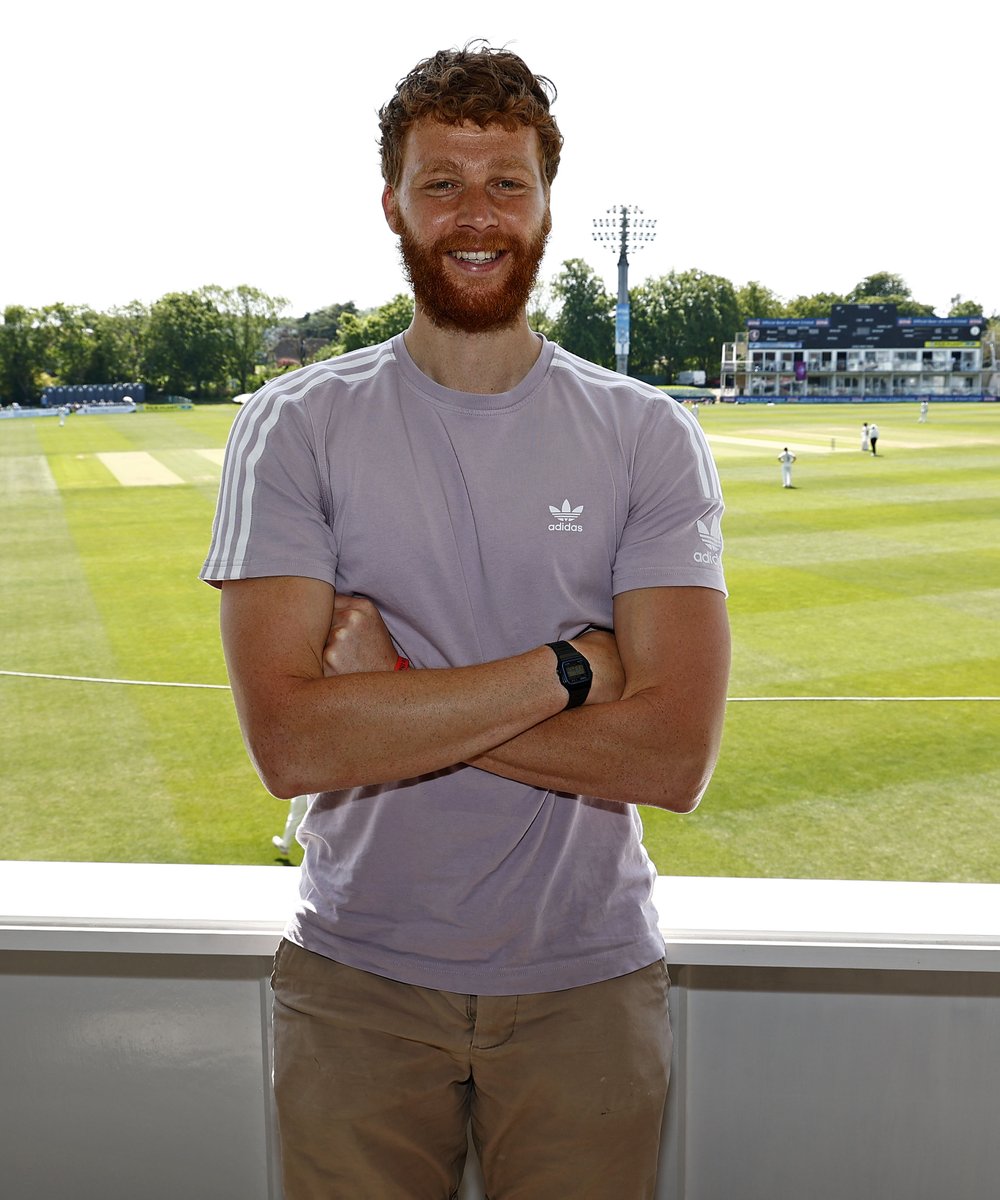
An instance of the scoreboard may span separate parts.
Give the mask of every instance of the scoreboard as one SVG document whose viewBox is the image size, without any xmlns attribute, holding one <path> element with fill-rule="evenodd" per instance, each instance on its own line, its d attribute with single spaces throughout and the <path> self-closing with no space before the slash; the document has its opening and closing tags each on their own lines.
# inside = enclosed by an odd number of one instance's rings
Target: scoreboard
<svg viewBox="0 0 1000 1200">
<path fill-rule="evenodd" d="M 775 349 L 852 349 L 872 347 L 897 348 L 974 348 L 980 346 L 984 322 L 981 316 L 944 318 L 899 316 L 895 304 L 842 304 L 832 306 L 830 318 L 751 318 L 747 320 L 747 337 L 751 345 Z"/>
</svg>

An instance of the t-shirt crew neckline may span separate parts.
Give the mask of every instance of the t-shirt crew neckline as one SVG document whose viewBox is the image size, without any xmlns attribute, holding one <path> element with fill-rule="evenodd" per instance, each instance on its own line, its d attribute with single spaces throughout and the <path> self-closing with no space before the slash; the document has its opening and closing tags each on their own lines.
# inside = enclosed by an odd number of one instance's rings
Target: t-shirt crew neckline
<svg viewBox="0 0 1000 1200">
<path fill-rule="evenodd" d="M 509 412 L 527 402 L 548 375 L 556 345 L 536 333 L 542 345 L 537 359 L 527 374 L 513 390 L 496 394 L 483 394 L 452 390 L 436 383 L 421 371 L 410 356 L 401 333 L 392 338 L 392 347 L 402 379 L 408 386 L 428 399 L 432 403 L 443 408 L 485 414 Z"/>
</svg>

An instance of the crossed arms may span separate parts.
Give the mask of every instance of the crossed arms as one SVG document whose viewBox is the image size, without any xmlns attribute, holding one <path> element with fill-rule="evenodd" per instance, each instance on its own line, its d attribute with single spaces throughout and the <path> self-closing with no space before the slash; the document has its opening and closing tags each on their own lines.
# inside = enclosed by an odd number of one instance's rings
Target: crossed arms
<svg viewBox="0 0 1000 1200">
<path fill-rule="evenodd" d="M 375 607 L 366 601 L 338 594 L 325 582 L 301 577 L 269 577 L 222 584 L 222 639 L 239 720 L 249 753 L 266 787 L 279 798 L 406 779 L 462 763 L 535 786 L 688 813 L 697 805 L 711 776 L 720 743 L 730 656 L 728 622 L 722 593 L 699 587 L 657 587 L 621 593 L 614 600 L 614 635 L 593 630 L 572 641 L 591 662 L 595 680 L 585 705 L 565 712 L 566 694 L 555 674 L 555 655 L 545 646 L 487 664 L 450 669 L 394 671 L 396 652 Z"/>
</svg>

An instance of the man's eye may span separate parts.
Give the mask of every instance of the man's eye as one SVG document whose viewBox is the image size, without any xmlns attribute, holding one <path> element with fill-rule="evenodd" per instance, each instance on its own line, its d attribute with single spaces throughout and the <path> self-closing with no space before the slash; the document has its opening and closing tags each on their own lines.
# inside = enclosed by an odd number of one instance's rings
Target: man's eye
<svg viewBox="0 0 1000 1200">
<path fill-rule="evenodd" d="M 519 189 L 523 186 L 520 181 L 511 179 L 505 179 L 499 181 L 498 185 L 501 190 L 515 190 Z"/>
<path fill-rule="evenodd" d="M 435 191 L 445 191 L 450 190 L 455 186 L 451 181 L 443 180 L 434 181 L 428 185 L 430 190 Z"/>
</svg>

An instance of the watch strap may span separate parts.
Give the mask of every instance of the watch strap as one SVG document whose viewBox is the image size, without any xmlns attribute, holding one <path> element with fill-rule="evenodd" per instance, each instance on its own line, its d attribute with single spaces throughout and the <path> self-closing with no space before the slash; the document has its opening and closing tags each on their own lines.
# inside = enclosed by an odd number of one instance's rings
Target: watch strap
<svg viewBox="0 0 1000 1200">
<path fill-rule="evenodd" d="M 564 640 L 546 644 L 555 654 L 557 659 L 556 672 L 557 676 L 567 692 L 566 710 L 577 707 L 584 703 L 589 693 L 592 681 L 592 674 L 589 662 L 584 655 L 570 643 Z"/>
</svg>

